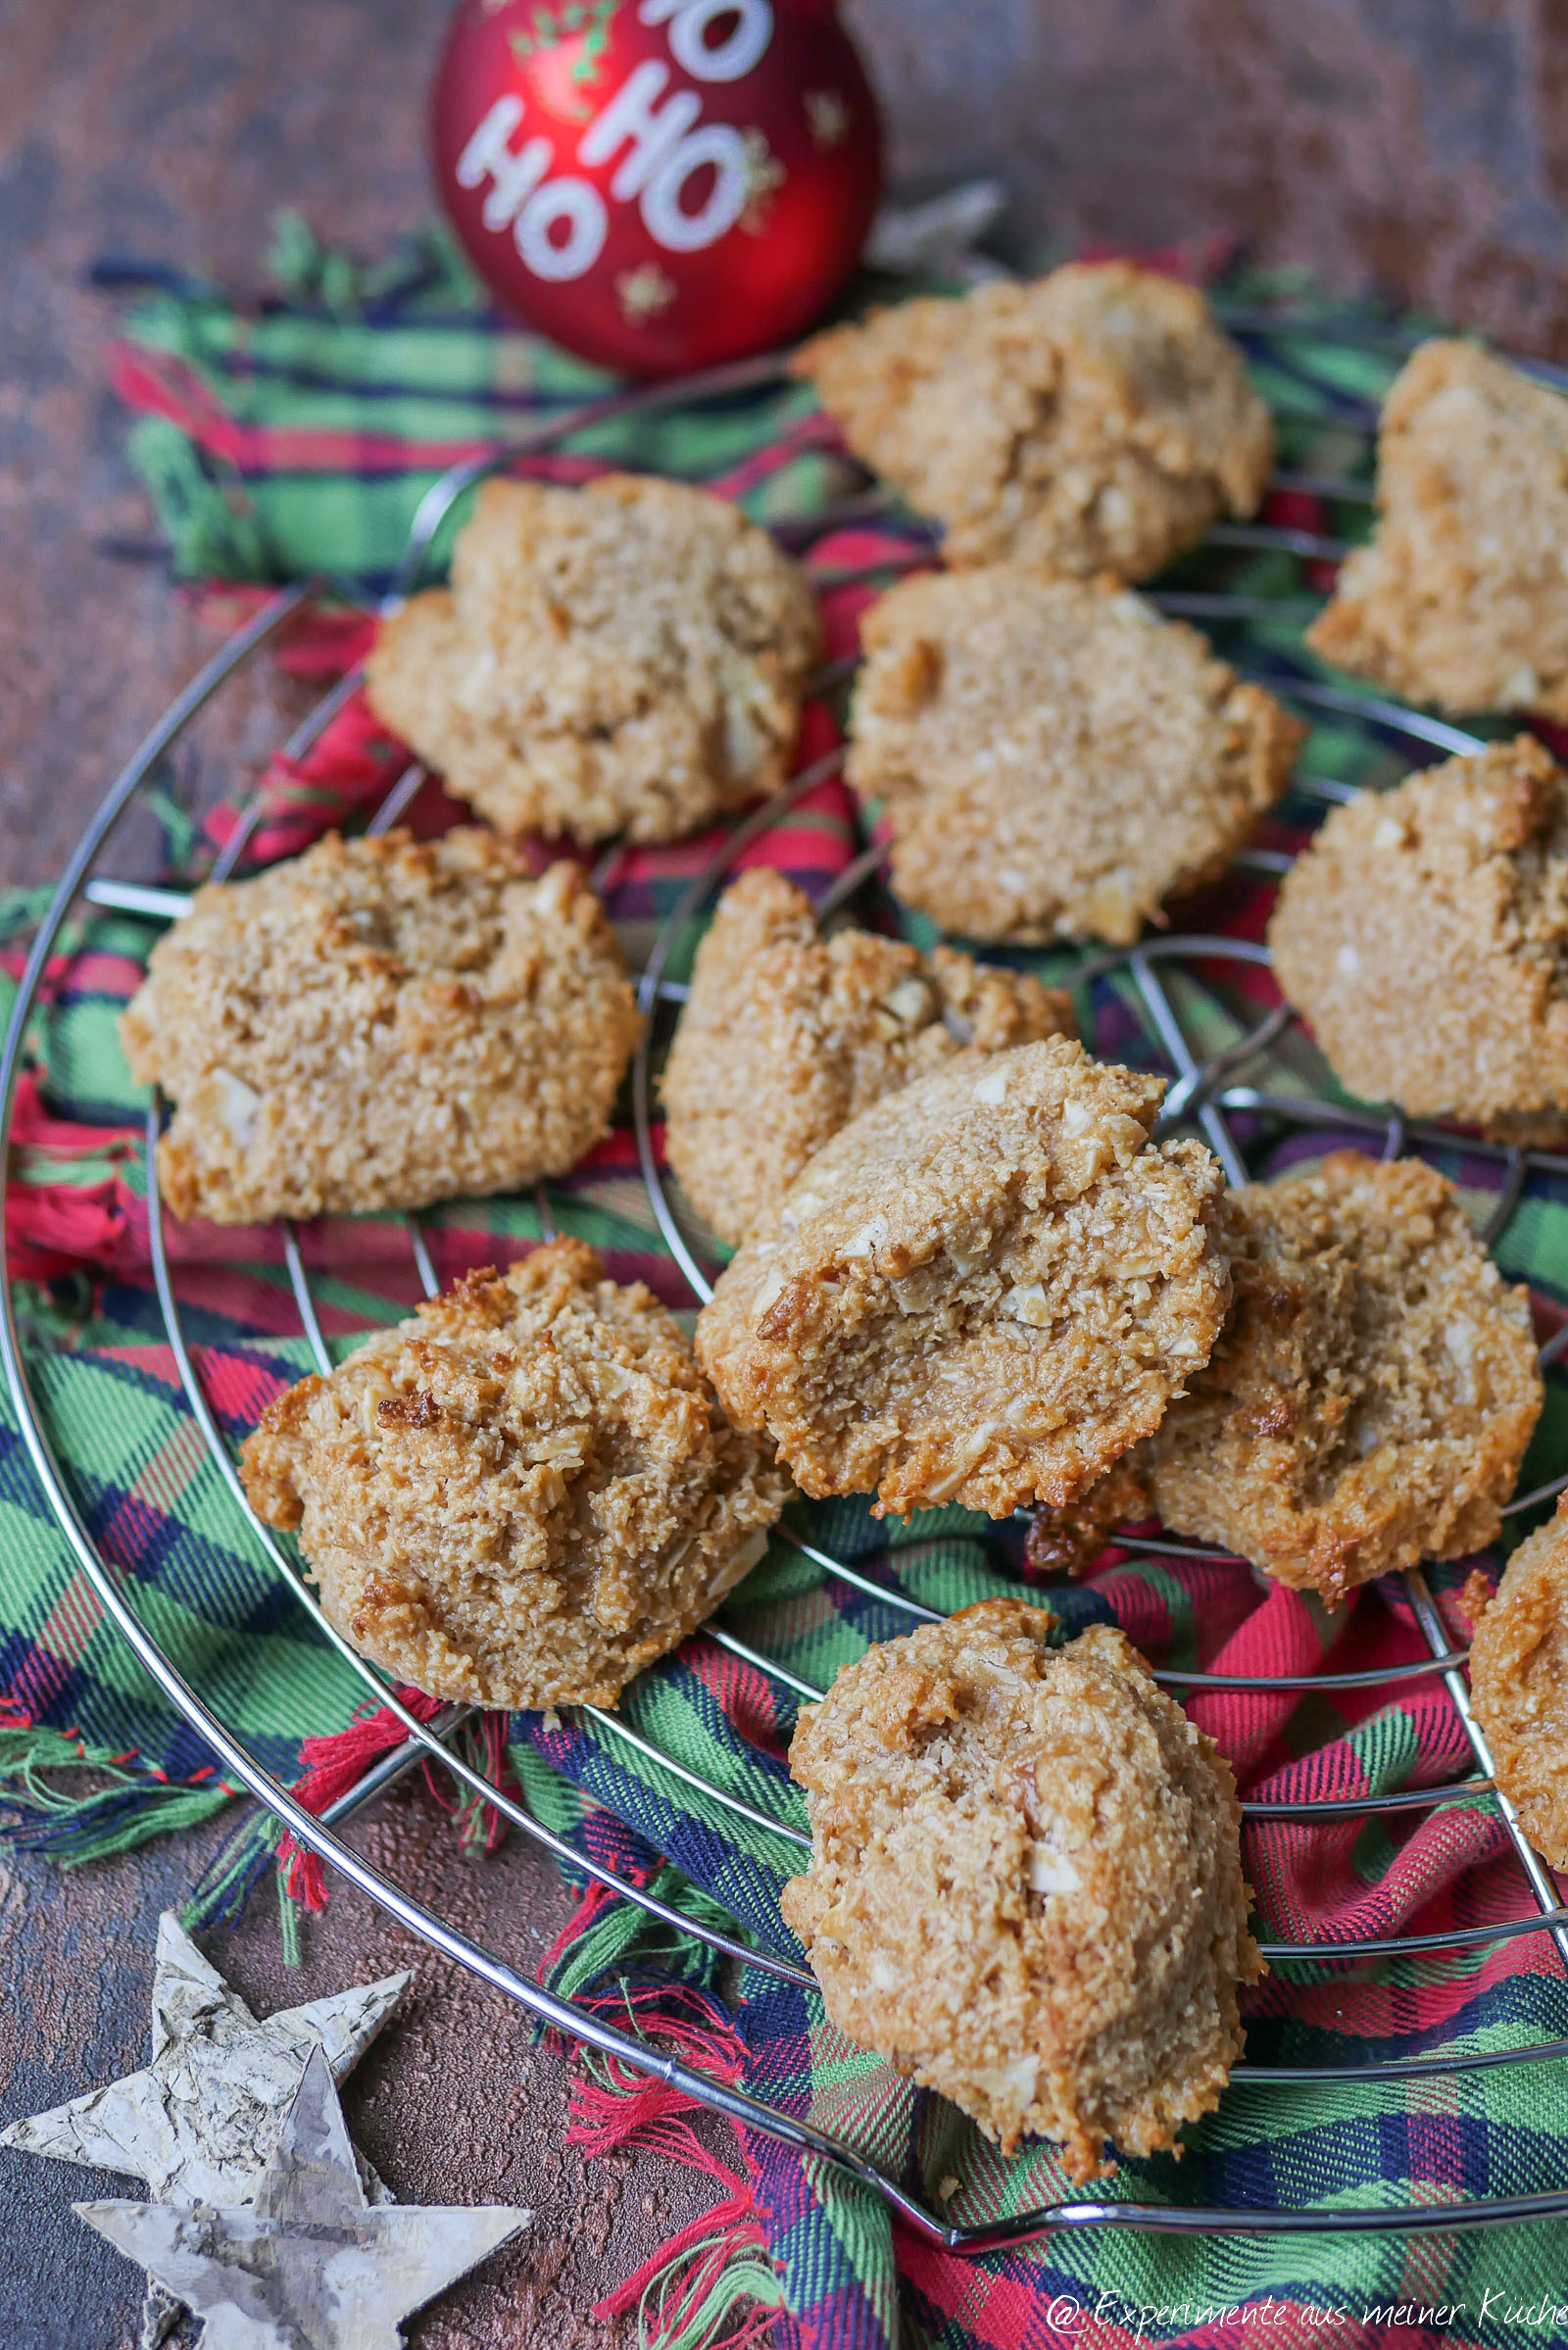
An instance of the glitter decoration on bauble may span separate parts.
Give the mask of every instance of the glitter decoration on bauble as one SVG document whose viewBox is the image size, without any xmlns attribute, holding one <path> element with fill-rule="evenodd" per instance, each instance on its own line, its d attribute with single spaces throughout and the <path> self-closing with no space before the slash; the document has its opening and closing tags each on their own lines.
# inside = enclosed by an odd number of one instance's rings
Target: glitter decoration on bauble
<svg viewBox="0 0 1568 2350">
<path fill-rule="evenodd" d="M 829 0 L 461 0 L 438 68 L 431 111 L 437 187 L 463 245 L 500 304 L 577 356 L 641 377 L 692 372 L 790 343 L 817 319 L 856 269 L 881 189 L 882 144 L 876 106 L 860 60 Z"/>
</svg>

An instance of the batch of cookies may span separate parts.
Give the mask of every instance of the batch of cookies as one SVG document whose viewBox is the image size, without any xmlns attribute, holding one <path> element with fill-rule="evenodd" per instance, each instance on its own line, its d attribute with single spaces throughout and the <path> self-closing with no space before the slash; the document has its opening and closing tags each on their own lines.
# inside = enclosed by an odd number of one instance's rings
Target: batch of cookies
<svg viewBox="0 0 1568 2350">
<path fill-rule="evenodd" d="M 732 882 L 701 943 L 662 1086 L 669 1166 L 732 1256 L 689 1340 L 676 1316 L 569 1238 L 475 1275 L 275 1400 L 243 1449 L 243 1479 L 259 1516 L 297 1535 L 328 1617 L 367 1657 L 435 1696 L 495 1707 L 613 1706 L 628 1680 L 694 1632 L 759 1559 L 790 1495 L 874 1494 L 876 1510 L 1030 1511 L 1036 1563 L 1075 1571 L 1117 1526 L 1155 1518 L 1336 1607 L 1358 1583 L 1494 1541 L 1544 1401 L 1527 1294 L 1502 1282 L 1446 1180 L 1420 1161 L 1339 1153 L 1275 1181 L 1233 1188 L 1201 1143 L 1157 1135 L 1164 1082 L 1085 1052 L 1070 995 L 1022 970 L 848 926 L 824 933 L 799 890 L 764 866 Z M 565 1176 L 604 1136 L 642 1024 L 616 937 L 575 856 L 542 865 L 536 842 L 674 841 L 783 787 L 822 640 L 807 575 L 734 506 L 671 482 L 610 475 L 582 489 L 491 480 L 457 542 L 450 588 L 418 594 L 384 624 L 368 672 L 374 711 L 486 821 L 434 839 L 332 837 L 249 881 L 208 887 L 157 949 L 123 1027 L 132 1069 L 173 1104 L 157 1164 L 172 1212 L 235 1223 L 422 1205 Z M 887 837 L 895 896 L 970 943 L 1127 945 L 1224 867 L 1288 785 L 1300 723 L 1135 589 L 1222 516 L 1255 513 L 1274 463 L 1270 418 L 1200 294 L 1117 264 L 905 307 L 820 336 L 798 361 L 857 455 L 942 527 L 944 565 L 897 583 L 864 612 L 845 771 Z M 1002 2146 L 1048 2134 L 1077 2179 L 1165 2146 L 1215 2102 L 1242 2046 L 1237 1991 L 1258 1976 L 1232 1771 L 1120 1634 L 1100 1626 L 1059 1646 L 1046 1606 L 998 1598 L 867 1650 L 800 1720 L 789 1757 L 812 1823 L 812 1860 L 782 1897 L 840 2029 L 956 2102 Z M 1514 1141 L 1568 1139 L 1568 777 L 1525 735 L 1338 808 L 1286 879 L 1269 932 L 1279 983 L 1350 1093 Z M 1568 401 L 1464 344 L 1419 349 L 1386 404 L 1376 537 L 1348 562 L 1313 640 L 1349 668 L 1450 710 L 1568 710 Z M 1568 1865 L 1568 1525 L 1518 1551 L 1476 1638 L 1474 1695 L 1530 1836 Z"/>
</svg>

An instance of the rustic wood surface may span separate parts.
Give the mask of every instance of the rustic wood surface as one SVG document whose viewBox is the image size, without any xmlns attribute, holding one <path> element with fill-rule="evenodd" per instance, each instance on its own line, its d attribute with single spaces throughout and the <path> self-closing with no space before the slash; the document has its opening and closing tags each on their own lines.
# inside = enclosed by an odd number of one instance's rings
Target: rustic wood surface
<svg viewBox="0 0 1568 2350">
<path fill-rule="evenodd" d="M 298 204 L 324 237 L 372 252 L 428 206 L 420 150 L 421 95 L 445 12 L 436 0 L 0 0 L 0 883 L 39 881 L 55 871 L 109 776 L 209 648 L 159 569 L 104 551 L 150 529 L 97 358 L 114 311 L 84 280 L 99 255 L 133 253 L 253 284 L 273 208 Z M 1012 234 L 1153 244 L 1218 232 L 1345 286 L 1375 282 L 1544 351 L 1568 350 L 1568 4 L 1550 0 L 848 0 L 888 104 L 899 178 L 923 189 L 974 171 L 1002 171 L 1013 192 Z M 689 2179 L 643 2161 L 583 2167 L 562 2145 L 566 2076 L 499 2000 L 426 1957 L 417 1993 L 347 2096 L 361 2140 L 400 2193 L 537 2203 L 539 2230 L 446 2300 L 416 2336 L 428 2345 L 564 2344 L 612 2338 L 584 2315 L 593 2299 L 704 2200 Z M 153 1921 L 190 1885 L 212 1838 L 198 1837 L 70 1878 L 24 1859 L 0 1872 L 0 2118 L 8 2119 L 143 2062 Z M 0 2153 L 0 2340 L 52 2350 L 131 2340 L 138 2285 L 124 2264 L 69 2217 L 72 2197 L 117 2191 L 116 2182 Z M 515 1849 L 485 1865 L 460 1860 L 428 1796 L 400 1793 L 362 1832 L 382 1860 L 518 1957 L 533 1958 L 566 1912 L 551 1869 Z M 239 1987 L 263 2008 L 384 1972 L 410 1955 L 369 1906 L 343 1892 L 308 1936 L 304 1975 L 284 1977 L 270 1901 L 209 1947 Z M 276 740 L 275 689 L 258 669 L 186 755 L 185 784 L 203 795 Z"/>
<path fill-rule="evenodd" d="M 591 2305 L 712 2199 L 709 2180 L 649 2156 L 605 2156 L 588 2163 L 564 2142 L 568 2067 L 552 2045 L 531 2046 L 527 2019 L 502 1996 L 429 1951 L 349 1887 L 336 1885 L 324 1915 L 304 1921 L 301 1968 L 284 1966 L 271 1891 L 263 1887 L 239 1928 L 201 1934 L 202 1946 L 258 2015 L 414 1966 L 416 1980 L 392 2021 L 343 2089 L 353 2135 L 403 2201 L 523 2204 L 536 2212 L 531 2231 L 453 2289 L 409 2333 L 419 2350 L 602 2350 L 635 2336 L 635 2324 L 594 2322 Z M 151 1956 L 160 1910 L 179 1906 L 225 1826 L 64 1877 L 40 1859 L 0 1855 L 0 2122 L 42 2109 L 146 2064 Z M 141 2275 L 71 2215 L 73 2201 L 138 2192 L 122 2179 L 0 2148 L 0 2340 L 21 2350 L 131 2350 L 141 2300 Z M 514 1840 L 487 1859 L 462 1853 L 450 1819 L 421 1787 L 395 1791 L 351 1836 L 361 1850 L 468 1934 L 531 1973 L 572 1903 L 549 1860 Z M 715 2151 L 734 2160 L 728 2130 L 704 2121 Z"/>
</svg>

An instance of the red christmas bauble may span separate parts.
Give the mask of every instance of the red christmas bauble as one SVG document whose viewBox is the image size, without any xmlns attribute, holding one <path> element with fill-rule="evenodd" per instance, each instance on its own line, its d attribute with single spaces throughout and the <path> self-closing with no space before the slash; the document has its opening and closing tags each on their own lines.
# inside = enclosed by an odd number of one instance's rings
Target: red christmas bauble
<svg viewBox="0 0 1568 2350">
<path fill-rule="evenodd" d="M 815 318 L 856 267 L 881 186 L 881 128 L 864 70 L 829 0 L 461 0 L 436 76 L 431 120 L 437 186 L 463 244 L 495 295 L 538 329 L 582 356 L 634 374 L 693 371 L 791 341 Z"/>
</svg>

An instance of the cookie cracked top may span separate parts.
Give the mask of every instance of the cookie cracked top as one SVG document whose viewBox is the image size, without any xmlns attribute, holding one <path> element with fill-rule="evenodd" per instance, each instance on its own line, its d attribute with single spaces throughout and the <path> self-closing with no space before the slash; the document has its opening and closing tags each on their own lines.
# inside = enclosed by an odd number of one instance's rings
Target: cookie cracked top
<svg viewBox="0 0 1568 2350">
<path fill-rule="evenodd" d="M 153 950 L 145 981 L 123 1014 L 120 1033 L 135 1078 L 162 1086 L 176 1107 L 157 1153 L 163 1195 L 177 1215 L 234 1223 L 424 1204 L 444 1198 L 515 1189 L 568 1170 L 603 1134 L 641 1026 L 616 938 L 600 904 L 576 866 L 561 862 L 536 879 L 520 853 L 480 828 L 461 827 L 428 844 L 402 833 L 346 841 L 332 835 L 246 882 L 209 885 Z"/>
<path fill-rule="evenodd" d="M 1001 1517 L 1031 1496 L 1069 1501 L 1162 1416 L 1171 1398 L 1207 1359 L 1230 1297 L 1230 1278 L 1213 1230 L 1223 1180 L 1217 1163 L 1195 1142 L 1149 1143 L 1164 1081 L 1090 1060 L 1076 1043 L 1059 1037 L 948 1067 L 873 1103 L 813 1156 L 727 1268 L 698 1323 L 698 1353 L 737 1424 L 770 1433 L 801 1487 L 810 1495 L 876 1491 L 879 1509 L 902 1511 L 955 1500 Z"/>
<path fill-rule="evenodd" d="M 1384 399 L 1378 445 L 1377 522 L 1372 542 L 1348 556 L 1332 599 L 1307 640 L 1323 657 L 1417 701 L 1434 702 L 1453 711 L 1531 710 L 1568 719 L 1568 579 L 1561 553 L 1568 540 L 1568 398 L 1467 341 L 1436 338 L 1419 346 Z"/>
<path fill-rule="evenodd" d="M 1559 1145 L 1568 1137 L 1568 776 L 1535 737 L 1522 736 L 1411 775 L 1390 793 L 1364 795 L 1333 810 L 1284 880 L 1268 931 L 1275 974 L 1288 1000 L 1306 1018 L 1341 1082 L 1365 1100 L 1393 1102 L 1416 1116 L 1457 1117 L 1508 1142 Z"/>
<path fill-rule="evenodd" d="M 807 1948 L 830 2015 L 843 2032 L 959 2105 L 1007 2153 L 1027 2131 L 1060 2140 L 1067 2172 L 1080 2183 L 1113 2170 L 1105 2143 L 1142 2156 L 1173 2144 L 1180 2125 L 1212 2108 L 1242 2047 L 1237 1987 L 1261 1974 L 1239 1854 L 1240 1812 L 1231 1770 L 1118 1631 L 1099 1625 L 1054 1650 L 1050 1611 L 1004 1597 L 877 1646 L 839 1674 L 823 1702 L 804 1709 L 791 1747 L 791 1774 L 806 1788 L 813 1840 L 810 1867 L 784 1888 L 782 1912 Z"/>
<path fill-rule="evenodd" d="M 811 903 L 777 871 L 758 867 L 730 885 L 698 951 L 690 990 L 662 1080 L 668 1156 L 687 1195 L 724 1240 L 736 1245 L 779 1200 L 809 1155 L 871 1102 L 953 1060 L 1077 1029 L 1070 995 L 1028 974 L 980 964 L 946 946 L 926 955 L 901 941 L 852 927 L 819 937 Z M 765 1144 L 759 1145 L 759 1115 L 765 1117 Z"/>
<path fill-rule="evenodd" d="M 1385 1163 L 1341 1151 L 1310 1169 L 1227 1192 L 1220 1210 L 1220 1240 L 1230 1264 L 1236 1299 L 1210 1358 L 1154 1432 L 1112 1468 L 1102 1489 L 1063 1523 L 1043 1512 L 1030 1542 L 1042 1567 L 1077 1564 L 1099 1549 L 1109 1527 L 1156 1515 L 1171 1532 L 1232 1547 L 1283 1583 L 1316 1591 L 1333 1606 L 1355 1585 L 1429 1558 L 1459 1557 L 1494 1540 L 1544 1401 L 1527 1291 L 1506 1285 L 1473 1232 L 1453 1185 L 1418 1159 Z"/>
<path fill-rule="evenodd" d="M 819 620 L 803 572 L 737 506 L 684 484 L 612 473 L 578 489 L 510 479 L 486 482 L 454 549 L 451 589 L 425 590 L 385 622 L 366 668 L 374 711 L 502 832 L 562 834 L 588 844 L 623 831 L 634 841 L 669 841 L 782 785 L 788 771 L 806 676 L 819 650 Z"/>
<path fill-rule="evenodd" d="M 729 1425 L 675 1320 L 641 1284 L 616 1285 L 585 1244 L 564 1239 L 538 1248 L 504 1274 L 474 1272 L 402 1325 L 369 1339 L 327 1377 L 308 1377 L 273 1401 L 242 1449 L 242 1477 L 258 1514 L 298 1537 L 329 1618 L 362 1652 L 433 1696 L 489 1706 L 613 1705 L 623 1683 L 693 1631 L 760 1555 L 788 1490 L 766 1444 Z"/>
<path fill-rule="evenodd" d="M 820 334 L 796 359 L 856 454 L 896 485 L 913 508 L 944 523 L 944 556 L 956 565 L 1010 559 L 1034 568 L 1087 577 L 1108 570 L 1126 581 L 1147 578 L 1200 536 L 1222 512 L 1250 516 L 1260 501 L 1273 464 L 1274 434 L 1267 409 L 1248 385 L 1243 359 L 1197 288 L 1123 263 L 1068 265 L 1029 284 L 987 283 L 956 300 L 919 298 Z"/>
<path fill-rule="evenodd" d="M 1037 578 L 1008 563 L 910 578 L 892 588 L 861 619 L 865 660 L 852 705 L 847 774 L 861 799 L 877 801 L 892 831 L 892 884 L 899 898 L 949 929 L 979 940 L 1041 944 L 1092 937 L 1128 945 L 1180 895 L 1216 877 L 1285 788 L 1303 728 L 1262 688 L 1241 680 L 1196 629 L 1163 618 L 1146 599 L 1108 583 Z"/>
</svg>

